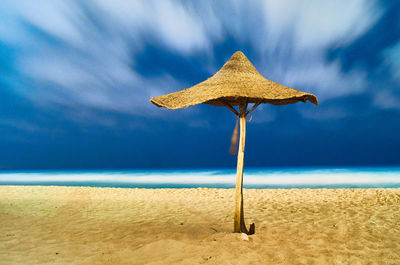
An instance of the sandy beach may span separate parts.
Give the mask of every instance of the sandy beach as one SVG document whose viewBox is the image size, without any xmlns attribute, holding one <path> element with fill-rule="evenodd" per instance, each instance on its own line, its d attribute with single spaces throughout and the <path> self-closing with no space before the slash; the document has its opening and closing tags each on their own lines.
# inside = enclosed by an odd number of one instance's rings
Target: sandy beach
<svg viewBox="0 0 400 265">
<path fill-rule="evenodd" d="M 256 222 L 256 234 L 249 237 L 249 241 L 242 240 L 240 234 L 233 234 L 234 189 L 132 189 L 71 187 L 17 186 L 0 186 L 0 264 L 400 264 L 400 189 L 334 189 L 244 190 L 246 223 Z"/>
</svg>

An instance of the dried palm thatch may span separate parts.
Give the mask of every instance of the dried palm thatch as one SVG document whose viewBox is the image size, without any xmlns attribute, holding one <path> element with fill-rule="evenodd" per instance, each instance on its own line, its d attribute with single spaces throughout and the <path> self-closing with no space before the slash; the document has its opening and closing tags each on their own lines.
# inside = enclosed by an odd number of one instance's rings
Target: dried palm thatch
<svg viewBox="0 0 400 265">
<path fill-rule="evenodd" d="M 264 78 L 242 52 L 238 51 L 233 55 L 215 75 L 204 81 L 190 88 L 169 94 L 157 97 L 153 97 L 150 101 L 157 106 L 172 109 L 177 109 L 199 104 L 203 103 L 218 106 L 225 106 L 227 102 L 232 106 L 238 106 L 245 103 L 268 103 L 276 105 L 281 105 L 309 101 L 317 105 L 319 100 L 312 94 L 303 92 L 290 88 L 284 86 Z"/>
<path fill-rule="evenodd" d="M 312 94 L 303 92 L 278 84 L 263 77 L 242 52 L 238 51 L 232 56 L 216 74 L 205 81 L 187 89 L 166 95 L 151 98 L 150 101 L 157 106 L 172 109 L 177 109 L 203 103 L 218 106 L 225 106 L 231 110 L 238 118 L 231 142 L 232 142 L 230 152 L 237 150 L 238 120 L 240 120 L 240 137 L 237 155 L 237 169 L 234 222 L 234 232 L 240 232 L 251 234 L 255 233 L 255 227 L 254 223 L 250 225 L 250 230 L 247 229 L 244 221 L 243 198 L 243 177 L 244 157 L 246 126 L 246 118 L 256 107 L 262 103 L 268 103 L 276 105 L 282 105 L 309 101 L 318 106 L 318 99 Z M 247 111 L 248 103 L 254 103 L 251 109 Z M 233 107 L 238 105 L 238 110 Z"/>
</svg>

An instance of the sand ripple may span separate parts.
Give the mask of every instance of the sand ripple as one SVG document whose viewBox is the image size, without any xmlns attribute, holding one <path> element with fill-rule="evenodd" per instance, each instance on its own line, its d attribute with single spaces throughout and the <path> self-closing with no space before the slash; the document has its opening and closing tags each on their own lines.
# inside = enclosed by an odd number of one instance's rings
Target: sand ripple
<svg viewBox="0 0 400 265">
<path fill-rule="evenodd" d="M 108 188 L 0 186 L 0 264 L 400 264 L 400 189 L 335 189 L 245 190 L 245 215 L 247 223 L 256 222 L 256 234 L 251 236 L 249 241 L 242 241 L 239 235 L 231 233 L 233 227 L 234 189 L 126 189 Z"/>
</svg>

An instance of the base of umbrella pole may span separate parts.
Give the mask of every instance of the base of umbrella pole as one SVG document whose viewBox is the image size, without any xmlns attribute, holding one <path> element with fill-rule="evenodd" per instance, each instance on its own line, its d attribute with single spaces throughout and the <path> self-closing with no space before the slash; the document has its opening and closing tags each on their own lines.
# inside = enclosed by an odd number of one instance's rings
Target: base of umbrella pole
<svg viewBox="0 0 400 265">
<path fill-rule="evenodd" d="M 238 155 L 237 166 L 237 173 L 235 195 L 235 203 L 234 226 L 234 233 L 245 233 L 250 235 L 255 233 L 255 225 L 253 222 L 250 226 L 249 230 L 247 230 L 244 220 L 243 199 L 243 179 L 244 157 L 245 142 L 246 126 L 246 118 L 244 114 L 246 110 L 245 107 L 243 111 L 240 107 L 240 134 Z"/>
</svg>

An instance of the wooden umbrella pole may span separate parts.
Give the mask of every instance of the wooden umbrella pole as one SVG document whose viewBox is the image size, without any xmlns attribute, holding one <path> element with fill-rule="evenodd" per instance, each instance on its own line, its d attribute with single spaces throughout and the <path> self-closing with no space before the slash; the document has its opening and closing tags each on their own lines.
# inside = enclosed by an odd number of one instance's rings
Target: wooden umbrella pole
<svg viewBox="0 0 400 265">
<path fill-rule="evenodd" d="M 254 224 L 250 224 L 250 230 L 248 231 L 245 224 L 244 220 L 243 197 L 243 179 L 244 157 L 245 144 L 246 124 L 246 114 L 245 116 L 247 105 L 239 106 L 240 113 L 239 117 L 240 121 L 240 131 L 239 146 L 237 164 L 237 176 L 236 180 L 235 201 L 234 228 L 234 232 L 239 233 L 254 234 L 255 230 Z"/>
</svg>

